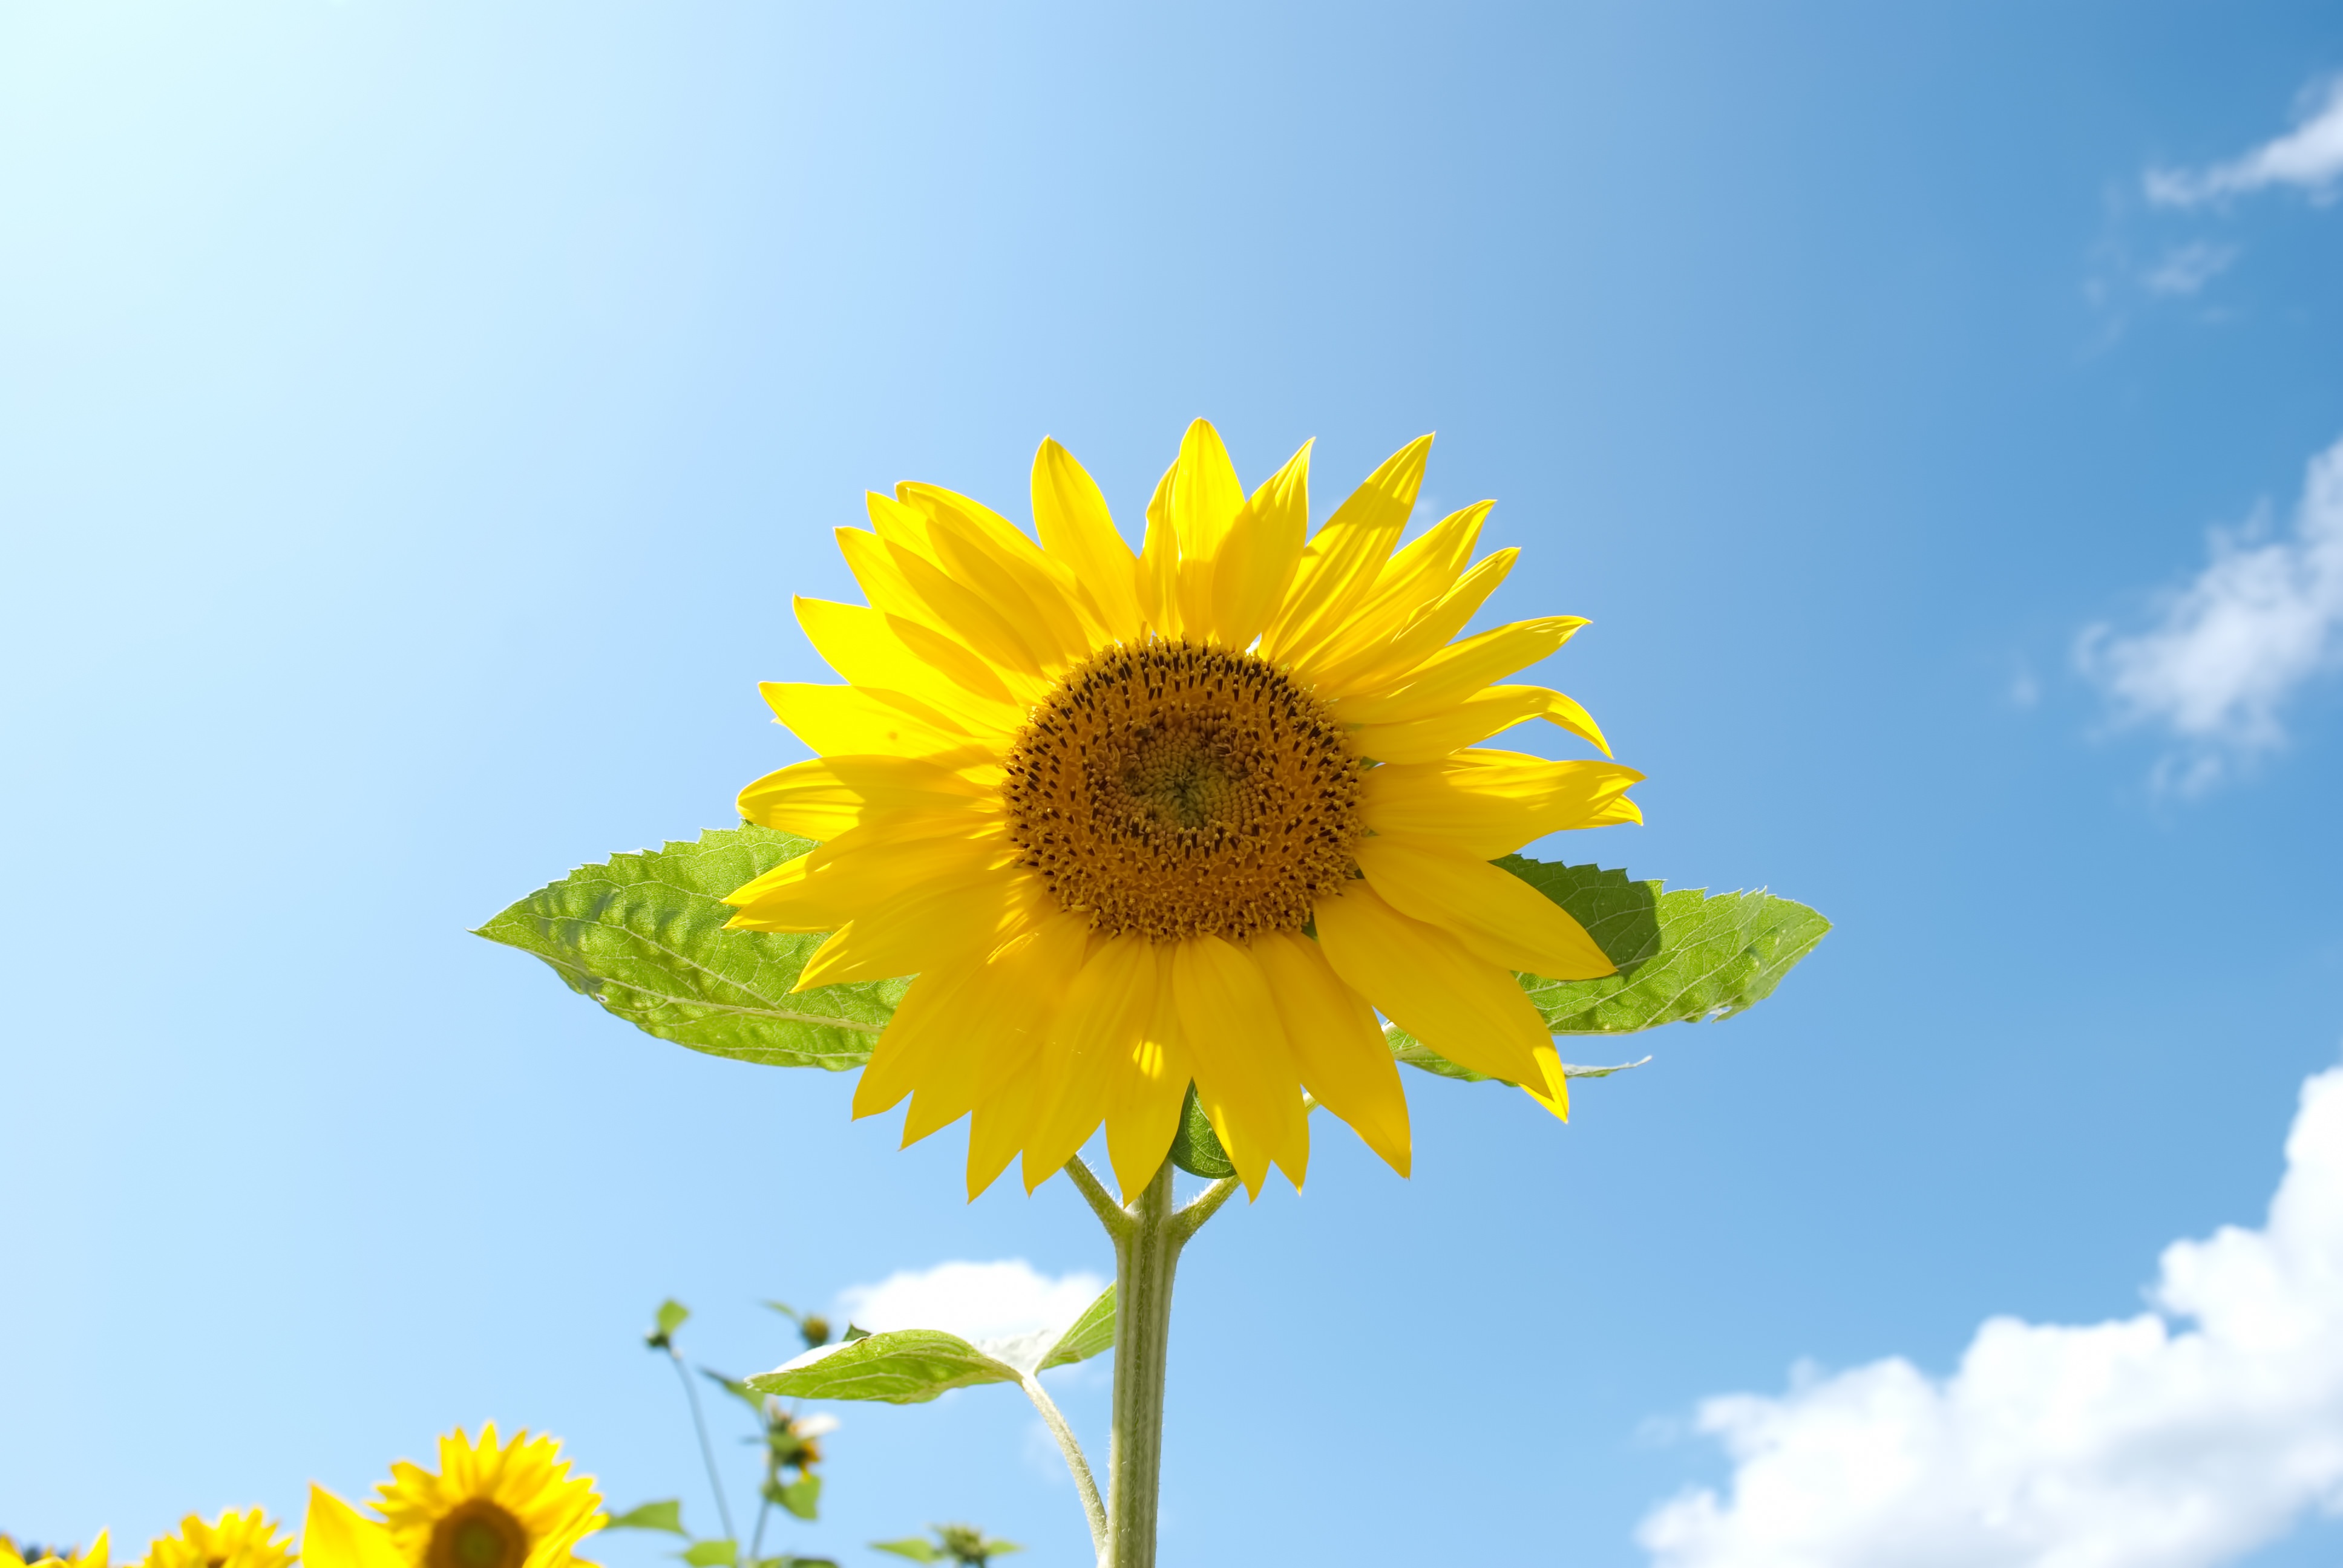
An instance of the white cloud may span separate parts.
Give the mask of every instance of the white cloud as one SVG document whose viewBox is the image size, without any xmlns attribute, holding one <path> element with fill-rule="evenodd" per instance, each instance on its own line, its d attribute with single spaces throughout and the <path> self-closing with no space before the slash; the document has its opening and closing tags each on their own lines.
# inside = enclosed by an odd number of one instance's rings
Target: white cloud
<svg viewBox="0 0 2343 1568">
<path fill-rule="evenodd" d="M 879 1283 L 850 1287 L 839 1296 L 840 1312 L 849 1321 L 873 1332 L 912 1328 L 941 1329 L 970 1340 L 998 1341 L 1069 1326 L 1105 1288 L 1107 1281 L 1081 1271 L 1057 1277 L 1041 1274 L 1021 1259 L 990 1262 L 948 1261 L 927 1270 L 898 1271 Z"/>
<path fill-rule="evenodd" d="M 1638 1532 L 1659 1568 L 2210 1568 L 2279 1536 L 2309 1507 L 2343 1511 L 2343 1067 L 2309 1078 L 2287 1146 L 2288 1166 L 2261 1231 L 2225 1226 L 2207 1240 L 2177 1241 L 2164 1251 L 2154 1311 L 2126 1320 L 2068 1327 L 1996 1317 L 1981 1325 L 1953 1376 L 1938 1381 L 1897 1357 L 1831 1376 L 1803 1370 L 1784 1396 L 1733 1395 L 1704 1402 L 1696 1422 L 1723 1442 L 1735 1463 L 1729 1496 L 1696 1490 L 1654 1511 Z"/>
<path fill-rule="evenodd" d="M 2143 276 L 2142 282 L 2149 293 L 2171 297 L 2193 296 L 2236 260 L 2239 253 L 2237 246 L 2196 241 L 2174 248 Z"/>
<path fill-rule="evenodd" d="M 2115 699 L 2122 722 L 2158 722 L 2183 742 L 2183 751 L 2159 765 L 2159 780 L 2191 794 L 2219 781 L 2239 763 L 2285 742 L 2278 710 L 2298 688 L 2343 656 L 2343 441 L 2310 461 L 2292 537 L 2252 543 L 2251 531 L 2215 530 L 2208 562 L 2188 587 L 2167 597 L 2158 624 L 2137 635 L 2117 636 L 2105 624 L 2087 628 L 2077 644 L 2077 663 Z"/>
<path fill-rule="evenodd" d="M 2328 84 L 2323 100 L 2316 101 L 2294 129 L 2235 159 L 2199 169 L 2155 169 L 2145 176 L 2146 192 L 2152 202 L 2167 206 L 2194 206 L 2223 196 L 2282 185 L 2304 188 L 2317 199 L 2329 199 L 2343 178 L 2343 77 Z"/>
</svg>

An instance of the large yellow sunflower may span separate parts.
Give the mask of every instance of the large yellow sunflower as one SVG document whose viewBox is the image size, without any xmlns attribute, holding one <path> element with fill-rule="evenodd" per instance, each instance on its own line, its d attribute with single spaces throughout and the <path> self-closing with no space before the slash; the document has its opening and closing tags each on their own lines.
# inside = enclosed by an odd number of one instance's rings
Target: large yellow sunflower
<svg viewBox="0 0 2343 1568">
<path fill-rule="evenodd" d="M 289 1537 L 259 1507 L 242 1513 L 224 1511 L 216 1523 L 207 1523 L 197 1514 L 187 1515 L 176 1533 L 150 1543 L 143 1568 L 288 1568 L 295 1556 Z"/>
<path fill-rule="evenodd" d="M 439 1441 L 440 1471 L 437 1475 L 406 1461 L 392 1465 L 393 1480 L 378 1486 L 374 1506 L 383 1516 L 389 1542 L 409 1568 L 568 1568 L 578 1541 L 608 1522 L 591 1478 L 571 1477 L 554 1438 L 520 1433 L 500 1444 L 494 1423 L 488 1422 L 476 1443 L 458 1430 Z"/>
<path fill-rule="evenodd" d="M 799 624 L 848 685 L 766 684 L 762 695 L 817 758 L 759 779 L 739 797 L 744 818 L 825 842 L 730 894 L 739 929 L 834 932 L 806 966 L 799 986 L 917 975 L 863 1073 L 853 1109 L 869 1116 L 910 1097 L 906 1142 L 970 1115 L 968 1187 L 974 1197 L 1021 1151 L 1029 1191 L 1061 1167 L 1103 1122 L 1118 1180 L 1135 1191 L 1162 1163 L 1191 1081 L 1242 1179 L 1256 1193 L 1272 1161 L 1300 1183 L 1309 1153 L 1304 1088 L 1404 1175 L 1410 1160 L 1406 1102 L 1377 1011 L 1463 1066 L 1523 1084 L 1561 1115 L 1567 1094 L 1551 1040 L 1512 971 L 1580 980 L 1614 968 L 1572 917 L 1490 860 L 1554 830 L 1641 819 L 1623 791 L 1642 776 L 1609 761 L 1552 761 L 1475 744 L 1539 717 L 1610 750 L 1580 705 L 1543 686 L 1492 684 L 1554 651 L 1584 622 L 1570 616 L 1525 619 L 1454 641 L 1514 562 L 1513 548 L 1472 561 L 1489 502 L 1454 512 L 1400 549 L 1432 439 L 1424 437 L 1386 460 L 1307 541 L 1307 446 L 1248 498 L 1213 427 L 1197 420 L 1149 504 L 1142 551 L 1131 554 L 1091 477 L 1053 440 L 1036 454 L 1031 493 L 1040 543 L 974 500 L 919 483 L 868 498 L 872 528 L 837 533 L 868 606 L 797 599 Z"/>
</svg>

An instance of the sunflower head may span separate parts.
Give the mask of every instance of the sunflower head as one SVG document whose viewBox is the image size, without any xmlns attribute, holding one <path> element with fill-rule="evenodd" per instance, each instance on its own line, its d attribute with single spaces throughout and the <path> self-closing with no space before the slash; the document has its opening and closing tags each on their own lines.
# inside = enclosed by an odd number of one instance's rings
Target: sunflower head
<svg viewBox="0 0 2343 1568">
<path fill-rule="evenodd" d="M 555 1439 L 521 1432 L 501 1443 L 491 1422 L 474 1442 L 460 1429 L 439 1441 L 439 1470 L 435 1473 L 406 1461 L 393 1465 L 393 1480 L 379 1486 L 374 1504 L 399 1556 L 412 1568 L 566 1568 L 580 1538 L 608 1523 L 591 1478 L 571 1477 Z"/>
<path fill-rule="evenodd" d="M 108 1568 L 109 1534 L 102 1530 L 85 1553 L 68 1547 L 45 1546 L 30 1543 L 20 1545 L 5 1533 L 0 1533 L 0 1568 Z"/>
<path fill-rule="evenodd" d="M 174 1533 L 156 1539 L 148 1548 L 143 1568 L 288 1568 L 295 1556 L 289 1536 L 258 1507 L 245 1512 L 225 1511 L 216 1522 L 207 1523 L 196 1513 L 186 1516 Z"/>
<path fill-rule="evenodd" d="M 1489 502 L 1457 510 L 1403 545 L 1431 444 L 1428 436 L 1389 457 L 1312 532 L 1307 447 L 1248 494 L 1211 425 L 1195 421 L 1148 506 L 1141 549 L 1124 542 L 1097 487 L 1064 448 L 1045 440 L 1032 466 L 1032 535 L 976 501 L 925 484 L 868 498 L 871 528 L 838 532 L 866 605 L 797 600 L 799 623 L 846 686 L 768 684 L 767 702 L 818 756 L 754 782 L 739 798 L 743 818 L 824 842 L 730 894 L 736 929 L 833 933 L 800 971 L 799 987 L 916 975 L 863 1073 L 854 1111 L 867 1116 L 910 1099 L 906 1141 L 969 1117 L 971 1196 L 1021 1154 L 1028 1188 L 1052 1175 L 1101 1127 L 1126 1191 L 1161 1167 L 1191 1087 L 1237 1172 L 1255 1192 L 1273 1162 L 1299 1184 L 1309 1153 L 1305 1091 L 1403 1174 L 1411 1160 L 1405 1099 L 1377 1014 L 1473 1072 L 1513 1081 L 1562 1115 L 1567 1093 L 1554 1045 L 1514 974 L 1578 980 L 1615 972 L 1612 960 L 1567 912 L 1491 861 L 1554 830 L 1641 819 L 1599 729 L 1574 700 L 1543 686 L 1500 682 L 1557 650 L 1584 622 L 1550 615 L 1463 635 L 1514 563 L 1512 548 L 1473 559 Z M 1480 744 L 1533 719 L 1560 725 L 1606 757 L 1560 762 Z"/>
</svg>

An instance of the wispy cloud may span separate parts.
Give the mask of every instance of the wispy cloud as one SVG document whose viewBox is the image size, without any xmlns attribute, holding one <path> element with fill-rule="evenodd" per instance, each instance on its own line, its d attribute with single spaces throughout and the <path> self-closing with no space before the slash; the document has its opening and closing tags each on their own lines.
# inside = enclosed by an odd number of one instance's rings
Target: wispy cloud
<svg viewBox="0 0 2343 1568">
<path fill-rule="evenodd" d="M 2332 199 L 2343 179 L 2343 77 L 2338 77 L 2309 100 L 2295 128 L 2234 159 L 2199 168 L 2162 168 L 2149 170 L 2143 180 L 2148 200 L 2162 206 L 2192 206 L 2229 196 L 2280 186 L 2298 187 L 2319 200 Z"/>
<path fill-rule="evenodd" d="M 1696 1423 L 1723 1442 L 1736 1464 L 1727 1495 L 1695 1490 L 1648 1514 L 1638 1537 L 1661 1568 L 2211 1568 L 2281 1534 L 2310 1506 L 2343 1503 L 2343 1068 L 2310 1078 L 2287 1145 L 2288 1165 L 2262 1230 L 2230 1227 L 2166 1249 L 2152 1311 L 2129 1319 L 2069 1327 L 1996 1317 L 1981 1325 L 1954 1375 L 1937 1381 L 1898 1357 L 1829 1377 L 1806 1370 L 1780 1398 L 1739 1393 L 1703 1403 Z"/>
<path fill-rule="evenodd" d="M 2142 284 L 2149 293 L 2169 297 L 2192 296 L 2235 261 L 2239 254 L 2238 246 L 2197 240 L 2171 249 L 2142 276 Z"/>
<path fill-rule="evenodd" d="M 926 1270 L 900 1271 L 877 1283 L 852 1286 L 840 1293 L 839 1307 L 847 1320 L 873 1332 L 909 1328 L 941 1329 L 971 1340 L 999 1340 L 1070 1325 L 1106 1287 L 1105 1280 L 1081 1271 L 1054 1277 L 1039 1272 L 1021 1259 L 990 1262 L 948 1261 Z"/>
<path fill-rule="evenodd" d="M 2158 781 L 2183 793 L 2200 793 L 2287 739 L 2279 711 L 2303 684 L 2335 665 L 2343 650 L 2343 441 L 2311 459 L 2291 536 L 2256 542 L 2257 528 L 2214 530 L 2207 565 L 2186 588 L 2165 596 L 2157 625 L 2134 635 L 2119 635 L 2104 623 L 2085 628 L 2076 645 L 2078 665 L 2114 699 L 2119 723 L 2159 725 L 2181 745 L 2158 766 Z"/>
</svg>

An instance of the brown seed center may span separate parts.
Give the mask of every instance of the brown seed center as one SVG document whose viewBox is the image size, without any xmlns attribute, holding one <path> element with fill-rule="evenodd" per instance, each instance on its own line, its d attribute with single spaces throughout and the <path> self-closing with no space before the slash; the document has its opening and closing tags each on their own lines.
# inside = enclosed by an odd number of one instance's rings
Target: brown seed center
<svg viewBox="0 0 2343 1568">
<path fill-rule="evenodd" d="M 427 1553 L 426 1568 L 520 1568 L 530 1550 L 527 1532 L 512 1513 L 492 1501 L 476 1498 L 462 1503 L 434 1525 Z"/>
<path fill-rule="evenodd" d="M 1362 837 L 1360 763 L 1347 739 L 1312 693 L 1264 659 L 1183 642 L 1151 640 L 1135 648 L 1111 648 L 1085 659 L 1037 709 L 1011 749 L 1004 793 L 1011 837 L 1067 910 L 1087 917 L 1096 930 L 1171 940 L 1202 932 L 1242 940 L 1256 931 L 1296 929 L 1309 921 L 1314 900 L 1338 890 L 1353 874 L 1353 848 Z"/>
</svg>

